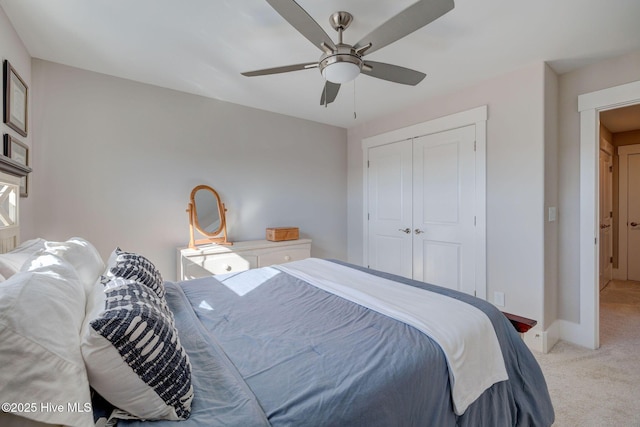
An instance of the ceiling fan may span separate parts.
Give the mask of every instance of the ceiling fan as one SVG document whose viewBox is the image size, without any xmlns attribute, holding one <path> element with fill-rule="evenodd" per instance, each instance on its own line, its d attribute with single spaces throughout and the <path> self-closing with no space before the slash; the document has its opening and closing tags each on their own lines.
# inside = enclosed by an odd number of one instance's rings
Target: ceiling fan
<svg viewBox="0 0 640 427">
<path fill-rule="evenodd" d="M 334 101 L 342 84 L 353 80 L 361 73 L 384 80 L 407 85 L 416 85 L 422 81 L 426 75 L 420 72 L 399 66 L 379 62 L 364 60 L 363 57 L 400 39 L 435 20 L 454 8 L 454 0 L 420 0 L 379 26 L 354 45 L 343 43 L 343 33 L 353 21 L 353 17 L 350 13 L 342 11 L 333 13 L 330 18 L 331 25 L 338 33 L 338 44 L 334 42 L 311 16 L 293 0 L 266 0 L 284 19 L 323 52 L 318 61 L 245 72 L 242 75 L 251 77 L 309 69 L 318 68 L 326 81 L 319 104 L 326 105 Z"/>
</svg>

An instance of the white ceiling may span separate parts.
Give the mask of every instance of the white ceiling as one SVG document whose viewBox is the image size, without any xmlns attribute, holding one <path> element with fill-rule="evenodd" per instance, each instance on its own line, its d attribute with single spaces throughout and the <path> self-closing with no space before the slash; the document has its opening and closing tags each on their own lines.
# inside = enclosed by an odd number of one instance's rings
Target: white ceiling
<svg viewBox="0 0 640 427">
<path fill-rule="evenodd" d="M 433 96 L 454 91 L 478 82 L 536 62 L 546 61 L 560 74 L 600 60 L 640 49 L 640 0 L 455 0 L 455 9 L 422 29 L 370 55 L 367 59 L 395 64 L 425 72 L 428 76 L 416 87 L 400 85 L 362 75 L 354 82 L 344 85 L 335 102 L 326 108 L 319 106 L 319 100 L 324 82 L 317 69 L 260 77 L 242 77 L 240 72 L 277 66 L 316 61 L 322 53 L 294 29 L 263 0 L 0 0 L 2 6 L 32 56 L 80 68 L 347 128 L 414 104 Z M 336 34 L 329 24 L 330 13 L 340 10 L 351 12 L 356 19 L 345 33 L 345 42 L 352 44 L 392 16 L 409 6 L 414 0 L 381 1 L 359 0 L 297 1 L 336 41 Z"/>
</svg>

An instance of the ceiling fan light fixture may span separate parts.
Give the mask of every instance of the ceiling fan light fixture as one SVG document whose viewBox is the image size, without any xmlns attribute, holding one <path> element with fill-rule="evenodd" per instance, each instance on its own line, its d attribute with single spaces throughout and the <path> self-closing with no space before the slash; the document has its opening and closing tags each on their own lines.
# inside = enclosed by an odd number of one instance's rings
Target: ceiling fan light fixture
<svg viewBox="0 0 640 427">
<path fill-rule="evenodd" d="M 359 75 L 361 70 L 359 66 L 351 62 L 335 62 L 328 65 L 322 69 L 322 74 L 325 79 L 333 83 L 342 84 L 352 81 Z"/>
<path fill-rule="evenodd" d="M 330 54 L 325 54 L 320 58 L 319 67 L 321 73 L 325 79 L 333 83 L 339 84 L 343 84 L 353 80 L 360 74 L 363 66 L 363 61 L 361 57 L 357 55 L 351 46 L 338 44 L 335 51 Z"/>
</svg>

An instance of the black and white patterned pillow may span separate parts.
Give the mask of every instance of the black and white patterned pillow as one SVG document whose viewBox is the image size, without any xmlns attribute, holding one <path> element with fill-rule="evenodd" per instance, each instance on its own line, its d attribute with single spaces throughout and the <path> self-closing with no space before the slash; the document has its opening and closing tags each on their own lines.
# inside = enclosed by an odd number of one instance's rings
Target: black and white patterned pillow
<svg viewBox="0 0 640 427">
<path fill-rule="evenodd" d="M 158 296 L 156 292 L 134 279 L 127 279 L 120 277 L 112 277 L 109 281 L 103 284 L 106 295 L 110 295 L 112 294 L 111 290 L 116 288 L 120 289 L 126 287 L 126 292 L 125 296 L 119 296 L 116 298 L 121 298 L 126 301 L 132 301 L 132 297 L 126 294 L 133 294 L 139 303 L 146 303 L 154 305 L 157 309 L 161 310 L 173 327 L 175 327 L 175 320 L 172 312 L 169 308 L 165 298 Z M 102 277 L 106 280 L 105 276 Z"/>
<path fill-rule="evenodd" d="M 165 294 L 162 275 L 152 262 L 145 257 L 136 253 L 126 252 L 117 247 L 110 256 L 105 274 L 101 276 L 100 282 L 105 286 L 112 278 L 117 277 L 133 280 L 146 286 L 153 290 L 162 299 Z"/>
<path fill-rule="evenodd" d="M 83 337 L 82 350 L 91 386 L 108 401 L 131 416 L 142 419 L 158 419 L 181 420 L 189 418 L 193 393 L 191 378 L 191 367 L 188 356 L 180 343 L 173 317 L 164 300 L 142 284 L 128 280 L 119 286 L 109 286 L 104 289 L 104 304 L 99 303 L 105 310 L 93 309 Z"/>
</svg>

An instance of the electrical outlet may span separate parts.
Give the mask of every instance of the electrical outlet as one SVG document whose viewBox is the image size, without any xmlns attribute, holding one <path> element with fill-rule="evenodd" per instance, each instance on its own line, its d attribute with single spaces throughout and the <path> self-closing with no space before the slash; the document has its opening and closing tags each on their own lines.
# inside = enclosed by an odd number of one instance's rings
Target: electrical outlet
<svg viewBox="0 0 640 427">
<path fill-rule="evenodd" d="M 505 294 L 502 292 L 494 292 L 494 301 L 495 305 L 502 307 L 506 306 L 505 305 Z"/>
</svg>

